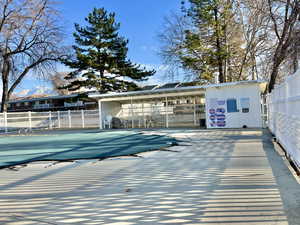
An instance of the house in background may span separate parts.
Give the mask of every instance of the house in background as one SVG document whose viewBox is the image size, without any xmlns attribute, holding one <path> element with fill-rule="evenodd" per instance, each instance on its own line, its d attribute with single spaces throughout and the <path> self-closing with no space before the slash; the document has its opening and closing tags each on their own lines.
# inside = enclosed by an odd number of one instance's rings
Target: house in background
<svg viewBox="0 0 300 225">
<path fill-rule="evenodd" d="M 12 100 L 8 104 L 8 112 L 15 112 L 36 111 L 36 112 L 43 111 L 63 111 L 67 110 L 96 109 L 97 107 L 97 103 L 91 99 L 86 98 L 82 98 L 80 94 L 70 94 L 72 95 L 49 96 L 34 97 L 34 98 L 30 97 Z"/>
</svg>

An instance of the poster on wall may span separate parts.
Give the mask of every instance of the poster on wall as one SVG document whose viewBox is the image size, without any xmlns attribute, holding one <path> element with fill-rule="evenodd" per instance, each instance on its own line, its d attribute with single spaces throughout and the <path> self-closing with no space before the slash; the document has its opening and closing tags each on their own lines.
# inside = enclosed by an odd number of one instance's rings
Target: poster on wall
<svg viewBox="0 0 300 225">
<path fill-rule="evenodd" d="M 209 127 L 214 128 L 214 127 L 217 128 L 226 127 L 226 112 L 225 108 L 226 102 L 224 99 L 211 98 L 209 99 L 208 110 L 208 120 Z"/>
</svg>

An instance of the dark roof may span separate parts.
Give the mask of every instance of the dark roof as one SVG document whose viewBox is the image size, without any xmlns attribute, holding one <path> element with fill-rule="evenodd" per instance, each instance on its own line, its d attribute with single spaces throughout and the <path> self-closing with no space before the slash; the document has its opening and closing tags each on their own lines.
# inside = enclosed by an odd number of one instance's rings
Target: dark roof
<svg viewBox="0 0 300 225">
<path fill-rule="evenodd" d="M 36 98 L 27 98 L 16 100 L 12 100 L 7 103 L 15 103 L 26 102 L 39 101 L 53 99 L 64 99 L 76 97 L 79 95 L 77 94 L 72 94 L 70 95 L 53 96 L 42 97 Z"/>
<path fill-rule="evenodd" d="M 141 90 L 153 90 L 157 87 L 159 86 L 157 85 L 148 85 L 143 87 L 142 86 Z"/>
<path fill-rule="evenodd" d="M 158 87 L 157 89 L 161 89 L 174 88 L 178 87 L 180 84 L 179 82 L 175 83 L 168 83 Z"/>
</svg>

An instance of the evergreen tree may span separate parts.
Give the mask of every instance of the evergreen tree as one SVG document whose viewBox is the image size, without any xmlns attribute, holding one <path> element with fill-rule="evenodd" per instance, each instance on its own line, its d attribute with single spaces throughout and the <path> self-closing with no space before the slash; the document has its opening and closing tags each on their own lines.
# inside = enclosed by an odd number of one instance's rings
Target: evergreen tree
<svg viewBox="0 0 300 225">
<path fill-rule="evenodd" d="M 76 45 L 72 46 L 75 51 L 75 57 L 64 60 L 63 63 L 67 66 L 74 70 L 64 78 L 70 81 L 70 83 L 62 88 L 72 91 L 77 90 L 83 87 L 88 88 L 95 88 L 101 93 L 105 93 L 111 91 L 127 91 L 139 89 L 135 82 L 147 80 L 147 78 L 155 73 L 155 70 L 148 71 L 140 66 L 131 62 L 127 57 L 128 47 L 127 49 L 128 40 L 118 35 L 118 31 L 121 25 L 115 21 L 115 13 L 109 13 L 103 8 L 98 9 L 96 8 L 85 19 L 88 25 L 84 27 L 75 24 L 76 32 L 73 34 Z"/>
<path fill-rule="evenodd" d="M 234 14 L 232 8 L 232 4 L 230 0 L 188 0 L 189 4 L 188 8 L 183 8 L 184 13 L 192 20 L 193 28 L 186 31 L 185 39 L 181 53 L 180 58 L 184 67 L 199 73 L 199 78 L 213 83 L 217 74 L 219 83 L 235 80 L 235 74 L 240 63 L 238 59 L 243 55 L 243 51 L 242 46 L 243 42 L 239 25 L 234 19 Z"/>
</svg>

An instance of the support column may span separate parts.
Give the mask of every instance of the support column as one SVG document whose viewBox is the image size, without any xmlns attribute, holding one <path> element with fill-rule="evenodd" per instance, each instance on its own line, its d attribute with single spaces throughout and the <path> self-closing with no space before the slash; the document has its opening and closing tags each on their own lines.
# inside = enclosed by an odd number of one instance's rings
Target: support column
<svg viewBox="0 0 300 225">
<path fill-rule="evenodd" d="M 166 104 L 165 108 L 166 120 L 166 128 L 170 127 L 169 126 L 169 122 L 168 107 L 168 99 L 169 98 L 165 97 Z"/>
<path fill-rule="evenodd" d="M 99 114 L 98 112 L 99 118 L 99 129 L 103 129 L 102 116 L 102 104 L 101 100 L 98 100 L 98 108 Z"/>
</svg>

